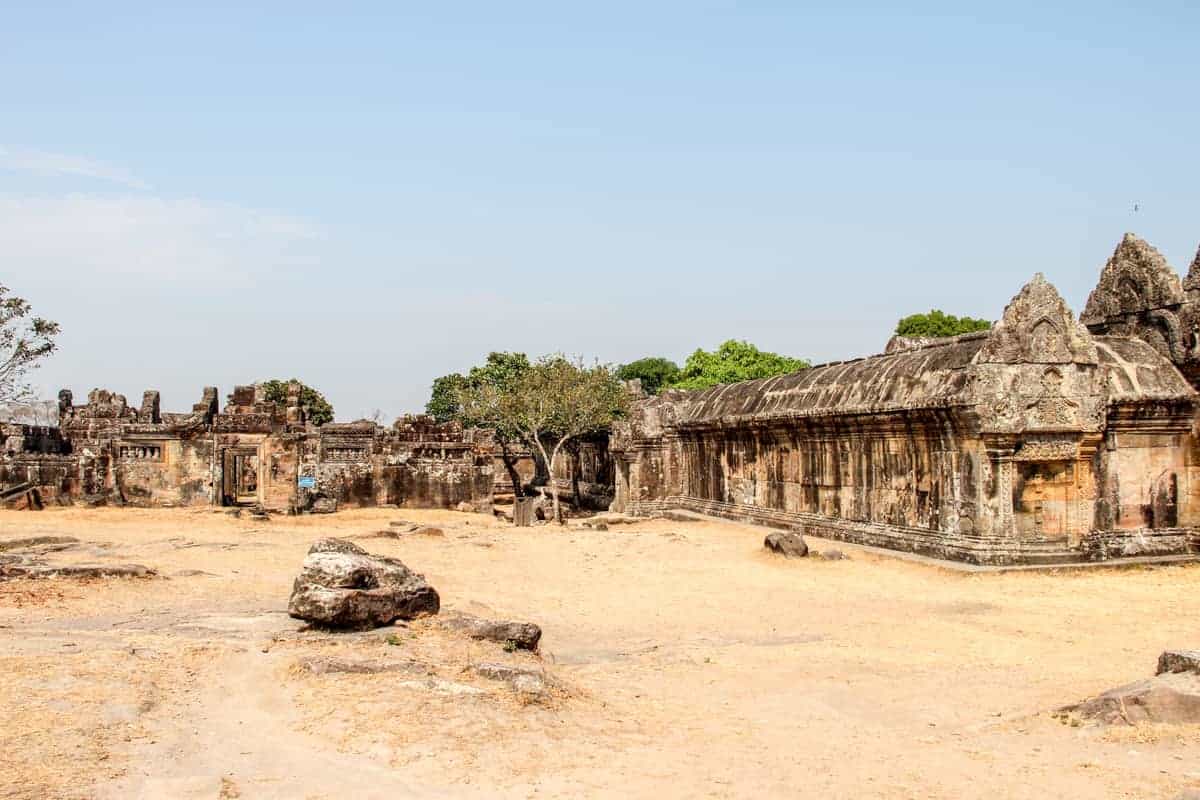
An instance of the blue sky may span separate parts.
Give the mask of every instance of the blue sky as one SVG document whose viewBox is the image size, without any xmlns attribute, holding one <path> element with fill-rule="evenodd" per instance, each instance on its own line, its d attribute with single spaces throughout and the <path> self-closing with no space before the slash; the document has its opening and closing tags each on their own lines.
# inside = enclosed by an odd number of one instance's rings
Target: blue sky
<svg viewBox="0 0 1200 800">
<path fill-rule="evenodd" d="M 235 4 L 0 4 L 0 280 L 64 325 L 60 352 L 35 377 L 48 393 L 105 386 L 136 399 L 144 388 L 160 388 L 166 409 L 188 409 L 202 389 L 295 374 L 326 392 L 342 417 L 420 410 L 435 375 L 468 368 L 490 350 L 560 351 L 613 362 L 660 354 L 676 359 L 734 337 L 819 362 L 880 351 L 899 316 L 933 307 L 993 319 L 1033 273 L 1043 271 L 1078 312 L 1107 257 L 1126 229 L 1146 237 L 1183 272 L 1200 246 L 1200 48 L 1200 7 L 1193 3 L 960 4 L 638 3 Z"/>
</svg>

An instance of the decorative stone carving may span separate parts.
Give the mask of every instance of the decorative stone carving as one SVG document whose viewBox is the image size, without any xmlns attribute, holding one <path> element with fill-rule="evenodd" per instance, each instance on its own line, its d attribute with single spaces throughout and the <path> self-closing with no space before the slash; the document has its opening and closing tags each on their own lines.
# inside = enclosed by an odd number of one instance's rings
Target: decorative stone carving
<svg viewBox="0 0 1200 800">
<path fill-rule="evenodd" d="M 1064 364 L 1069 363 L 1096 364 L 1098 360 L 1095 344 L 1086 328 L 1076 320 L 1060 295 L 1041 273 L 1037 274 L 1013 299 L 1006 308 L 1002 317 L 975 358 L 976 363 L 1021 364 Z"/>
<path fill-rule="evenodd" d="M 1066 426 L 1078 423 L 1078 404 L 1062 395 L 1063 375 L 1054 368 L 1049 368 L 1042 375 L 1042 392 L 1038 399 L 1026 407 L 1033 410 L 1033 423 L 1048 426 Z"/>
<path fill-rule="evenodd" d="M 1086 324 L 1096 324 L 1123 315 L 1176 306 L 1184 302 L 1184 293 L 1178 276 L 1165 259 L 1155 248 L 1131 233 L 1126 233 L 1104 268 L 1097 286 L 1090 295 L 1081 319 Z"/>
<path fill-rule="evenodd" d="M 1186 277 L 1183 282 L 1183 289 L 1187 292 L 1200 291 L 1200 249 L 1198 249 L 1196 256 L 1191 264 Z"/>
</svg>

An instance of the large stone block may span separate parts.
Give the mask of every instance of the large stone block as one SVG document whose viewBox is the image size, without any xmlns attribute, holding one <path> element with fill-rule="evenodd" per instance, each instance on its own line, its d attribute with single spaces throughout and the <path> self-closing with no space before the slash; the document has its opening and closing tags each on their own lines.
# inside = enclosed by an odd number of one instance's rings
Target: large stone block
<svg viewBox="0 0 1200 800">
<path fill-rule="evenodd" d="M 438 613 L 441 600 L 436 590 L 426 582 L 424 576 L 414 572 L 397 559 L 372 555 L 351 542 L 331 538 L 320 540 L 313 544 L 294 583 L 288 609 L 291 616 L 332 628 L 363 629 L 387 625 L 397 620 Z"/>
</svg>

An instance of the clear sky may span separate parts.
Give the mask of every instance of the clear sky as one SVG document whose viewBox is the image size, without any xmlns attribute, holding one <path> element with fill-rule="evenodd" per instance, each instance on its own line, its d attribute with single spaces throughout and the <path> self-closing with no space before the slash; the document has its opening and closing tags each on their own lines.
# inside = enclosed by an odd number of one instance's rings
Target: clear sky
<svg viewBox="0 0 1200 800">
<path fill-rule="evenodd" d="M 1200 3 L 947 3 L 651 2 L 236 4 L 0 3 L 0 280 L 64 326 L 60 351 L 35 377 L 48 393 L 105 386 L 137 400 L 145 388 L 162 389 L 164 409 L 183 411 L 199 400 L 201 388 L 296 375 L 327 393 L 342 419 L 421 410 L 434 376 L 468 368 L 490 350 L 559 351 L 615 363 L 653 354 L 675 358 L 733 337 L 818 362 L 881 351 L 898 316 L 931 308 L 994 319 L 1032 273 L 1043 271 L 1077 311 L 1124 230 L 1144 235 L 1184 272 L 1200 242 Z"/>
</svg>

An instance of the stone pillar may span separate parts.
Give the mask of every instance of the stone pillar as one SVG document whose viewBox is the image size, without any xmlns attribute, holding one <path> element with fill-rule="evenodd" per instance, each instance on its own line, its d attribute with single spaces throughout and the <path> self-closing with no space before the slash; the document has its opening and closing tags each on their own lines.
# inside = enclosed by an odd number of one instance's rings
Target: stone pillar
<svg viewBox="0 0 1200 800">
<path fill-rule="evenodd" d="M 1090 433 L 1083 436 L 1078 447 L 1078 456 L 1074 463 L 1074 497 L 1069 509 L 1070 513 L 1068 521 L 1068 544 L 1072 547 L 1078 546 L 1086 534 L 1091 530 L 1095 517 L 1095 504 L 1098 498 L 1097 484 L 1095 470 L 1095 456 L 1103 438 L 1100 433 Z"/>
<path fill-rule="evenodd" d="M 1013 457 L 1015 442 L 1012 436 L 992 436 L 985 439 L 986 450 L 994 472 L 995 491 L 993 499 L 996 517 L 992 532 L 993 537 L 1000 539 L 1016 539 L 1013 503 L 1014 467 Z"/>
</svg>

